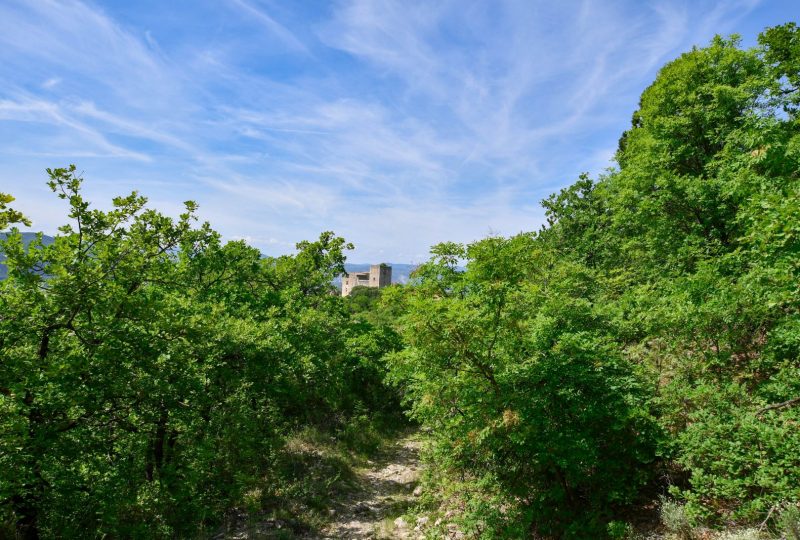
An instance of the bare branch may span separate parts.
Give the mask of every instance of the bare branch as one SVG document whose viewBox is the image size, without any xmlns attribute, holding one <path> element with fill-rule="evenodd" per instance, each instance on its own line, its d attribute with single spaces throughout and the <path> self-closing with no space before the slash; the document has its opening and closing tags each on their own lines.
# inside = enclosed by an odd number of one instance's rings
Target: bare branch
<svg viewBox="0 0 800 540">
<path fill-rule="evenodd" d="M 769 405 L 759 410 L 756 414 L 756 416 L 760 416 L 765 413 L 771 410 L 776 410 L 785 408 L 800 404 L 800 396 L 780 403 Z"/>
</svg>

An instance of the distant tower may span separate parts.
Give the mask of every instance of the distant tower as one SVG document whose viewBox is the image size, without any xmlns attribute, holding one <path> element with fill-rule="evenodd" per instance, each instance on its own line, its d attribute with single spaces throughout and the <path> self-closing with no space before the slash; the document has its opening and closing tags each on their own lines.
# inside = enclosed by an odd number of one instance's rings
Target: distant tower
<svg viewBox="0 0 800 540">
<path fill-rule="evenodd" d="M 380 288 L 391 285 L 392 268 L 388 265 L 383 263 L 376 265 L 371 265 L 369 272 L 352 272 L 344 276 L 342 282 L 342 296 L 349 296 L 355 286 L 360 286 Z"/>
</svg>

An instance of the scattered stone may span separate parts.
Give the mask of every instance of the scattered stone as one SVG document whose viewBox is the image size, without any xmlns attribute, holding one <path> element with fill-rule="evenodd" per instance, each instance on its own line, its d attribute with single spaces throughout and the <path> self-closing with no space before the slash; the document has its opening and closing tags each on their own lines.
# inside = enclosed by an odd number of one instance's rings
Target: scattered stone
<svg viewBox="0 0 800 540">
<path fill-rule="evenodd" d="M 358 490 L 344 498 L 338 498 L 335 513 L 328 511 L 331 518 L 321 537 L 326 539 L 373 540 L 387 537 L 408 540 L 424 539 L 424 530 L 415 530 L 416 520 L 408 522 L 403 517 L 393 518 L 393 531 L 387 531 L 389 523 L 382 522 L 389 516 L 397 516 L 398 508 L 410 506 L 414 502 L 411 493 L 418 484 L 421 470 L 418 455 L 420 442 L 412 436 L 397 440 L 390 451 L 381 460 L 377 460 L 357 472 Z M 336 496 L 338 492 L 334 489 L 332 496 Z"/>
<path fill-rule="evenodd" d="M 418 485 L 413 491 L 413 495 L 416 497 L 418 497 L 422 495 L 423 491 L 423 489 L 421 485 Z"/>
<path fill-rule="evenodd" d="M 434 523 L 434 526 L 438 527 L 442 522 L 443 521 L 442 518 L 437 518 Z"/>
<path fill-rule="evenodd" d="M 461 540 L 466 537 L 463 532 L 459 530 L 457 525 L 453 523 L 449 523 L 451 524 L 447 524 L 447 528 L 448 532 L 447 538 L 455 540 Z"/>
<path fill-rule="evenodd" d="M 356 514 L 369 514 L 373 512 L 373 510 L 368 504 L 364 502 L 360 502 L 354 507 L 353 512 Z"/>
<path fill-rule="evenodd" d="M 417 518 L 416 523 L 419 526 L 426 526 L 429 521 L 429 517 L 425 516 L 424 516 Z"/>
</svg>

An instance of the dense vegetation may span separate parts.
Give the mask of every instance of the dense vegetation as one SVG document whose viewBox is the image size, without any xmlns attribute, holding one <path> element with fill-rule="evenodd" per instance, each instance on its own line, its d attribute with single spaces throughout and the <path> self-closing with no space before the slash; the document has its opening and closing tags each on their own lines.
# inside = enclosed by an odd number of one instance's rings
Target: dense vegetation
<svg viewBox="0 0 800 540">
<path fill-rule="evenodd" d="M 398 394 L 432 439 L 430 476 L 446 499 L 448 482 L 457 487 L 462 526 L 473 536 L 487 538 L 599 538 L 624 534 L 624 521 L 661 493 L 683 502 L 688 520 L 710 524 L 757 523 L 800 499 L 800 30 L 789 24 L 764 31 L 755 49 L 743 50 L 736 38 L 718 39 L 667 64 L 643 94 L 630 128 L 620 139 L 615 168 L 595 180 L 586 176 L 544 201 L 549 223 L 539 231 L 506 238 L 492 237 L 467 245 L 440 243 L 408 287 L 356 290 L 349 300 L 329 293 L 332 278 L 343 271 L 345 242 L 330 233 L 299 245 L 296 255 L 268 259 L 239 241 L 223 244 L 207 224 L 195 225 L 192 202 L 177 220 L 156 213 L 137 194 L 116 199 L 110 212 L 94 211 L 82 197 L 74 168 L 49 170 L 51 189 L 70 204 L 72 225 L 64 226 L 52 245 L 33 242 L 27 250 L 17 233 L 2 242 L 10 274 L 0 287 L 0 520 L 24 536 L 190 537 L 250 496 L 264 477 L 276 474 L 281 449 L 292 432 L 305 426 L 323 426 L 340 435 L 400 410 Z M 0 228 L 25 218 L 7 207 L 11 198 L 0 193 Z"/>
<path fill-rule="evenodd" d="M 393 379 L 406 390 L 415 418 L 431 428 L 436 441 L 436 462 L 473 480 L 479 494 L 468 502 L 478 530 L 487 538 L 526 536 L 536 532 L 557 537 L 588 538 L 602 536 L 608 523 L 651 489 L 667 483 L 673 495 L 685 500 L 690 518 L 716 523 L 761 521 L 780 501 L 800 501 L 800 104 L 800 32 L 793 23 L 764 31 L 755 50 L 741 50 L 737 39 L 718 39 L 667 64 L 644 94 L 615 156 L 619 167 L 594 180 L 586 176 L 544 201 L 549 223 L 539 232 L 508 238 L 490 238 L 465 246 L 445 243 L 433 248 L 434 257 L 418 271 L 419 284 L 408 293 L 402 331 L 409 347 L 392 358 Z M 454 266 L 466 260 L 466 272 Z"/>
<path fill-rule="evenodd" d="M 116 199 L 109 213 L 91 209 L 81 196 L 74 168 L 49 170 L 52 189 L 69 203 L 74 225 L 64 226 L 52 245 L 33 242 L 26 251 L 19 235 L 10 235 L 3 245 L 10 274 L 0 288 L 0 495 L 4 520 L 14 521 L 21 536 L 191 536 L 205 522 L 214 523 L 275 468 L 276 451 L 293 428 L 315 424 L 346 428 L 348 423 L 398 406 L 382 383 L 382 371 L 375 361 L 396 344 L 366 323 L 352 319 L 338 297 L 330 295 L 331 279 L 342 270 L 344 241 L 326 232 L 315 242 L 302 242 L 296 255 L 269 259 L 239 241 L 224 244 L 207 225 L 193 226 L 193 204 L 175 221 L 145 207 L 146 200 L 136 195 Z"/>
</svg>

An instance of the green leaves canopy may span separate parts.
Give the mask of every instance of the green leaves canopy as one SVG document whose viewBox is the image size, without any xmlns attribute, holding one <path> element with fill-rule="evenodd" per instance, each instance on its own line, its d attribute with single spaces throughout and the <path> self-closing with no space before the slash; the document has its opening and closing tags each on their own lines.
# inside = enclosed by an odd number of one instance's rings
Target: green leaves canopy
<svg viewBox="0 0 800 540">
<path fill-rule="evenodd" d="M 437 435 L 440 461 L 456 471 L 486 480 L 506 497 L 504 507 L 517 507 L 485 527 L 486 538 L 532 529 L 559 537 L 579 538 L 605 534 L 601 525 L 633 500 L 650 473 L 666 478 L 672 493 L 687 500 L 691 515 L 713 522 L 763 520 L 775 502 L 800 499 L 800 440 L 795 436 L 800 400 L 800 119 L 800 30 L 792 23 L 764 31 L 755 49 L 741 49 L 738 37 L 714 39 L 707 48 L 696 48 L 664 66 L 642 97 L 629 129 L 621 137 L 616 158 L 619 167 L 594 180 L 586 176 L 542 202 L 549 222 L 540 233 L 484 240 L 467 246 L 443 244 L 432 249 L 433 259 L 419 270 L 403 327 L 410 348 L 394 358 L 395 380 L 407 386 L 415 416 Z"/>
<path fill-rule="evenodd" d="M 19 235 L 12 233 L 2 244 L 10 274 L 0 285 L 0 516 L 16 522 L 17 533 L 24 537 L 106 535 L 130 537 L 167 537 L 196 535 L 202 527 L 219 521 L 270 469 L 286 434 L 298 426 L 319 423 L 333 425 L 382 406 L 368 399 L 387 399 L 383 391 L 361 392 L 364 385 L 381 388 L 381 371 L 375 364 L 387 343 L 378 337 L 370 350 L 352 343 L 350 333 L 356 328 L 368 340 L 373 328 L 351 321 L 341 299 L 330 294 L 332 277 L 341 271 L 348 244 L 331 233 L 323 233 L 318 241 L 300 243 L 296 255 L 269 259 L 241 242 L 226 243 L 206 224 L 195 225 L 195 203 L 186 202 L 186 211 L 175 220 L 146 207 L 146 200 L 135 193 L 115 199 L 109 212 L 92 209 L 80 192 L 81 180 L 73 168 L 48 170 L 52 190 L 69 204 L 72 223 L 63 227 L 51 246 L 35 240 L 26 250 Z"/>
</svg>

